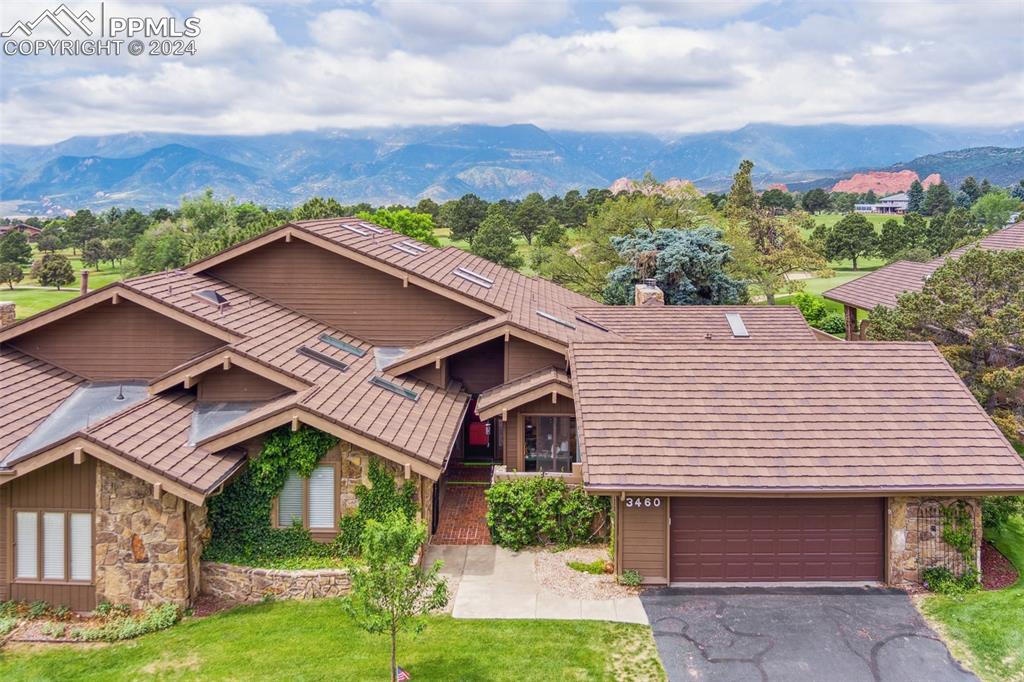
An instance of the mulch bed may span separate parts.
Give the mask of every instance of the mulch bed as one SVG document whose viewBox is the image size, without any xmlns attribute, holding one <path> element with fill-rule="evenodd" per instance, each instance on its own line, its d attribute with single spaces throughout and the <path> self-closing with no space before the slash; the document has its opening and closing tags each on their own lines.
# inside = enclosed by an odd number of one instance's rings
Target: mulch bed
<svg viewBox="0 0 1024 682">
<path fill-rule="evenodd" d="M 191 616 L 199 618 L 209 616 L 233 608 L 239 604 L 234 601 L 217 597 L 207 594 L 200 594 L 193 603 Z"/>
<path fill-rule="evenodd" d="M 990 542 L 984 541 L 981 548 L 982 582 L 984 590 L 997 590 L 1006 588 L 1016 583 L 1018 579 L 1018 573 L 1010 561 L 995 548 Z"/>
</svg>

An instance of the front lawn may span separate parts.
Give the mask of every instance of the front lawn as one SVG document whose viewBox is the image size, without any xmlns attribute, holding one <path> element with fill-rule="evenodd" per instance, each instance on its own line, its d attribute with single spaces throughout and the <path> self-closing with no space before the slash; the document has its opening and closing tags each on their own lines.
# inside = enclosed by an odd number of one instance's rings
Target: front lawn
<svg viewBox="0 0 1024 682">
<path fill-rule="evenodd" d="M 53 307 L 77 297 L 79 293 L 78 288 L 67 288 L 62 290 L 19 287 L 15 287 L 12 291 L 5 285 L 0 288 L 0 301 L 14 302 L 16 306 L 16 318 L 20 320 Z"/>
<path fill-rule="evenodd" d="M 168 630 L 129 642 L 101 648 L 67 647 L 0 652 L 0 679 L 10 682 L 18 680 L 130 680 L 147 679 L 388 680 L 389 651 L 385 636 L 371 636 L 354 626 L 343 613 L 337 599 L 306 602 L 280 602 L 237 609 L 199 620 L 188 620 Z M 456 620 L 446 616 L 430 617 L 426 630 L 420 636 L 402 635 L 399 640 L 399 664 L 417 680 L 664 680 L 650 629 L 644 626 L 590 621 Z"/>
<path fill-rule="evenodd" d="M 1015 584 L 1003 590 L 972 593 L 959 602 L 951 597 L 935 595 L 925 598 L 921 605 L 923 613 L 940 627 L 955 657 L 965 661 L 982 680 L 1024 680 L 1024 577 Z M 986 537 L 1014 564 L 1021 576 L 1024 576 L 1024 518 L 1017 517 L 999 529 L 987 532 Z"/>
</svg>

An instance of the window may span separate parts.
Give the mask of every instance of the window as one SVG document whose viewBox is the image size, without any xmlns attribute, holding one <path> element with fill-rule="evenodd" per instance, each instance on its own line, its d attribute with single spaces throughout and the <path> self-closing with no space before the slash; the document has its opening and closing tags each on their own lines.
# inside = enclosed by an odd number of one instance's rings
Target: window
<svg viewBox="0 0 1024 682">
<path fill-rule="evenodd" d="M 33 581 L 39 580 L 61 582 L 91 582 L 93 557 L 92 542 L 92 514 L 83 512 L 51 511 L 16 511 L 15 516 L 14 551 L 15 559 L 15 579 Z"/>
<path fill-rule="evenodd" d="M 548 416 L 526 415 L 524 419 L 525 471 L 536 471 L 571 472 L 572 464 L 578 461 L 575 418 L 566 416 Z"/>
<path fill-rule="evenodd" d="M 316 466 L 309 478 L 305 479 L 295 473 L 290 473 L 277 500 L 276 523 L 277 527 L 286 527 L 297 521 L 310 530 L 332 530 L 337 527 L 336 504 L 336 467 L 330 464 Z"/>
</svg>

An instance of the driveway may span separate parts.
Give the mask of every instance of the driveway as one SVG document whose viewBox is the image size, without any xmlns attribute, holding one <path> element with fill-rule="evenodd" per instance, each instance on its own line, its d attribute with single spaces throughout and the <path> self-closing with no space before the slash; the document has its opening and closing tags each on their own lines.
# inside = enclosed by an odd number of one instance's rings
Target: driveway
<svg viewBox="0 0 1024 682">
<path fill-rule="evenodd" d="M 671 681 L 710 681 L 805 680 L 932 682 L 977 680 L 957 663 L 902 591 L 864 588 L 736 588 L 706 589 L 663 588 L 646 592 L 640 597 L 652 626 L 660 657 Z"/>
</svg>

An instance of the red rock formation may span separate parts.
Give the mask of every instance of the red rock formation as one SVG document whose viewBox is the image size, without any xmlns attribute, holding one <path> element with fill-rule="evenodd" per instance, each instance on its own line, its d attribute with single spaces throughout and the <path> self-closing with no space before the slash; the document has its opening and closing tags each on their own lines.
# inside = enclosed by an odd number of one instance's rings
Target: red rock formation
<svg viewBox="0 0 1024 682">
<path fill-rule="evenodd" d="M 919 180 L 918 174 L 911 170 L 904 170 L 897 172 L 874 171 L 866 173 L 857 173 L 848 179 L 839 181 L 831 188 L 831 192 L 848 192 L 863 193 L 872 190 L 880 196 L 907 191 L 915 180 Z"/>
<path fill-rule="evenodd" d="M 926 189 L 932 185 L 936 185 L 942 182 L 940 174 L 934 173 L 927 176 L 921 183 L 924 189 Z"/>
<path fill-rule="evenodd" d="M 780 190 L 784 192 L 789 192 L 788 188 L 786 184 L 778 183 L 769 185 L 765 191 L 775 189 Z"/>
</svg>

